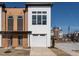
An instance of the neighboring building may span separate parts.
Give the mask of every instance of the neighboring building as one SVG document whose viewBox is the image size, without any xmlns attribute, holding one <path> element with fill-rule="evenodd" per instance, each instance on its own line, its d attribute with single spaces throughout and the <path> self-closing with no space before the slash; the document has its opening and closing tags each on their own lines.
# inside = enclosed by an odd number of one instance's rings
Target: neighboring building
<svg viewBox="0 0 79 59">
<path fill-rule="evenodd" d="M 51 35 L 53 38 L 54 34 L 53 29 L 51 29 Z"/>
<path fill-rule="evenodd" d="M 63 34 L 64 34 L 61 30 L 59 33 L 59 39 L 62 39 L 63 38 Z"/>
<path fill-rule="evenodd" d="M 52 35 L 56 38 L 54 39 L 59 39 L 63 38 L 63 34 L 62 30 L 58 27 L 53 27 L 52 31 Z"/>
<path fill-rule="evenodd" d="M 6 8 L 6 6 L 2 3 L 0 3 L 0 47 L 6 48 L 10 47 L 11 49 L 11 47 L 16 48 L 21 47 L 25 48 L 32 47 L 50 47 L 51 45 L 51 3 L 27 3 L 25 6 L 27 7 L 23 8 L 15 8 L 11 7 L 13 8 L 10 7 Z"/>
</svg>

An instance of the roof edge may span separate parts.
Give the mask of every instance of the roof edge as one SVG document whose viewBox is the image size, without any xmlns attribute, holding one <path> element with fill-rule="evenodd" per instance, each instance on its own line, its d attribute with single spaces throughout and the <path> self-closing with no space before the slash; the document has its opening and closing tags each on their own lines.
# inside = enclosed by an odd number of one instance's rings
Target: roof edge
<svg viewBox="0 0 79 59">
<path fill-rule="evenodd" d="M 29 2 L 24 5 L 28 6 L 52 6 L 52 2 Z"/>
<path fill-rule="evenodd" d="M 0 6 L 5 7 L 5 4 L 2 2 L 0 2 Z"/>
</svg>

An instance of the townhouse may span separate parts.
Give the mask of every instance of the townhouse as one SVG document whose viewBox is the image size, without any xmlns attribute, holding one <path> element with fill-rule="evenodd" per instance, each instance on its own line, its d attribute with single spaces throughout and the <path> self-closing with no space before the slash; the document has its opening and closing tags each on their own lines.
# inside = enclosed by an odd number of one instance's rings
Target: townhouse
<svg viewBox="0 0 79 59">
<path fill-rule="evenodd" d="M 34 2 L 30 3 L 31 2 L 25 4 L 25 8 L 9 7 L 5 7 L 7 6 L 3 3 L 0 3 L 0 47 L 7 48 L 16 48 L 20 47 L 21 48 L 36 47 L 50 47 L 51 45 L 51 5 L 53 4 L 49 3 L 43 3 L 45 2 L 36 3 L 32 3 Z"/>
</svg>

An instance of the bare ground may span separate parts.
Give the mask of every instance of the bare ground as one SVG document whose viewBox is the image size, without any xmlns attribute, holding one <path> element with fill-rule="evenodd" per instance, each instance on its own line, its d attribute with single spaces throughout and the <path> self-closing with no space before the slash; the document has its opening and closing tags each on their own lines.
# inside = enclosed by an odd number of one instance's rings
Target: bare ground
<svg viewBox="0 0 79 59">
<path fill-rule="evenodd" d="M 79 53 L 79 50 L 71 50 L 78 53 Z"/>
<path fill-rule="evenodd" d="M 65 52 L 64 51 L 57 48 L 49 48 L 58 56 L 71 56 Z"/>
<path fill-rule="evenodd" d="M 1 49 L 0 47 L 0 56 L 29 56 L 30 54 L 30 50 L 17 49 L 8 49 L 10 50 L 6 49 Z"/>
</svg>

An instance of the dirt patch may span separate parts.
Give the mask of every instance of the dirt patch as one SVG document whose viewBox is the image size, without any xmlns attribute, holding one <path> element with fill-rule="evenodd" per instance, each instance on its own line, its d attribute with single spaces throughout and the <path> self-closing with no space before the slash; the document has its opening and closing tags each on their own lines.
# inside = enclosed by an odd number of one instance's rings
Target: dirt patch
<svg viewBox="0 0 79 59">
<path fill-rule="evenodd" d="M 0 56 L 29 56 L 30 54 L 30 49 L 26 50 L 22 49 L 8 49 L 10 50 L 6 49 L 0 49 Z"/>
<path fill-rule="evenodd" d="M 10 52 L 12 51 L 8 50 L 3 53 L 12 53 Z"/>
<path fill-rule="evenodd" d="M 79 50 L 71 50 L 78 53 L 79 53 Z"/>
<path fill-rule="evenodd" d="M 55 40 L 55 43 L 69 43 L 73 41 L 70 40 Z"/>
<path fill-rule="evenodd" d="M 49 48 L 58 56 L 72 56 L 62 50 L 57 48 Z"/>
</svg>

